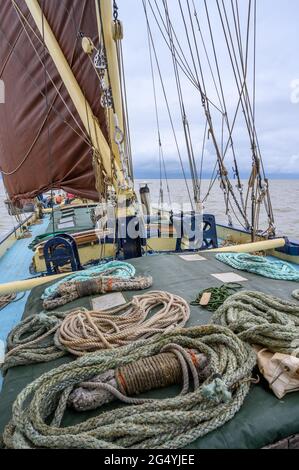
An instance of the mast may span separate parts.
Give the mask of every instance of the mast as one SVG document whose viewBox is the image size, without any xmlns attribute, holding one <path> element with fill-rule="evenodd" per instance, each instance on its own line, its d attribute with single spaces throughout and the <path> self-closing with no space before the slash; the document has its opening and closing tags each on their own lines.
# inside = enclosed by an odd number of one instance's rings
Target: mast
<svg viewBox="0 0 299 470">
<path fill-rule="evenodd" d="M 118 122 L 118 127 L 124 135 L 123 111 L 121 98 L 121 94 L 119 78 L 119 68 L 115 41 L 113 35 L 113 27 L 114 25 L 112 15 L 111 0 L 95 0 L 98 27 L 99 31 L 99 40 L 103 36 L 109 73 L 109 84 L 112 92 L 114 113 L 116 114 Z M 112 110 L 110 110 L 110 124 L 112 149 L 121 166 L 119 151 L 114 139 L 115 131 L 115 121 Z"/>
<path fill-rule="evenodd" d="M 45 44 L 54 63 L 85 128 L 90 137 L 93 146 L 101 158 L 101 162 L 104 170 L 110 182 L 114 187 L 117 192 L 127 190 L 127 185 L 122 171 L 118 161 L 114 161 L 114 174 L 111 173 L 111 150 L 101 130 L 97 120 L 78 83 L 47 20 L 44 15 L 40 6 L 38 0 L 25 0 L 26 4 L 37 27 L 44 40 Z"/>
</svg>

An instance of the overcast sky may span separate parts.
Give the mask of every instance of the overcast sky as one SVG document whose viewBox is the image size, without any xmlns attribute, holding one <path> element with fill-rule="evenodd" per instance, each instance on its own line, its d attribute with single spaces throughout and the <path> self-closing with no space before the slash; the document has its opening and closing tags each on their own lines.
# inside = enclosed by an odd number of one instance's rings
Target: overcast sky
<svg viewBox="0 0 299 470">
<path fill-rule="evenodd" d="M 256 124 L 262 153 L 266 170 L 269 175 L 292 177 L 299 176 L 299 62 L 298 55 L 299 33 L 299 0 L 257 0 L 257 67 Z M 144 177 L 159 176 L 157 135 L 147 36 L 146 24 L 141 0 L 118 0 L 120 15 L 125 28 L 124 50 L 132 142 L 135 167 L 137 176 Z M 177 133 L 181 153 L 187 169 L 188 165 L 176 90 L 173 75 L 173 69 L 170 54 L 153 20 L 151 20 L 152 29 Z M 232 119 L 238 96 L 216 6 L 216 0 L 208 0 L 217 51 L 219 59 L 224 91 L 227 100 L 228 116 Z M 187 114 L 189 119 L 197 162 L 200 162 L 205 123 L 199 93 L 181 76 Z M 168 171 L 171 176 L 181 176 L 178 157 L 157 73 L 156 79 L 162 140 Z M 237 120 L 234 136 L 241 174 L 246 176 L 251 166 L 250 146 L 242 115 Z M 174 26 L 177 34 L 188 57 L 185 32 L 178 9 L 178 0 L 168 0 Z M 195 0 L 202 30 L 206 39 L 210 58 L 212 57 L 203 0 Z M 208 176 L 215 163 L 215 153 L 212 144 L 208 142 L 205 149 L 204 168 L 204 175 Z M 210 73 L 203 58 L 208 96 L 217 104 L 217 98 Z M 239 0 L 242 28 L 245 34 L 246 19 L 248 0 Z M 214 122 L 219 143 L 221 142 L 221 122 L 219 113 L 213 111 Z M 226 0 L 226 4 L 229 12 L 231 1 Z M 228 155 L 228 169 L 232 166 Z M 162 6 L 163 0 L 156 0 Z M 203 47 L 199 39 L 199 48 Z M 187 1 L 181 0 L 184 6 Z M 250 60 L 250 75 L 252 69 Z"/>
</svg>

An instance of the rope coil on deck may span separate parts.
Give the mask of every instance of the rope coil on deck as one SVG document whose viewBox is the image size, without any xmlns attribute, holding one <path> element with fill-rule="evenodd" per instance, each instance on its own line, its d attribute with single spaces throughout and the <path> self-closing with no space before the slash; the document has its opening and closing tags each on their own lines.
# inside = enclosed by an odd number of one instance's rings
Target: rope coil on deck
<svg viewBox="0 0 299 470">
<path fill-rule="evenodd" d="M 292 294 L 293 298 L 296 298 L 294 299 L 299 300 L 299 289 L 295 290 L 294 290 Z"/>
<path fill-rule="evenodd" d="M 71 363 L 64 365 L 45 374 L 26 387 L 18 396 L 13 406 L 12 420 L 5 430 L 3 438 L 7 448 L 50 448 L 117 449 L 121 448 L 148 449 L 160 448 L 169 449 L 181 448 L 219 427 L 231 419 L 239 411 L 250 388 L 251 374 L 256 362 L 256 357 L 252 349 L 226 328 L 214 325 L 205 326 L 172 331 L 146 341 L 140 341 L 118 349 L 108 350 L 86 355 Z M 71 427 L 61 427 L 70 394 L 76 386 L 110 370 L 131 364 L 140 359 L 159 354 L 162 349 L 174 344 L 179 347 L 194 349 L 207 357 L 211 370 L 210 378 L 190 393 L 162 400 L 154 400 L 142 404 L 124 407 L 105 412 Z"/>
<path fill-rule="evenodd" d="M 42 313 L 28 317 L 21 322 L 12 330 L 7 339 L 7 353 L 5 357 L 5 361 L 1 368 L 4 374 L 9 368 L 22 365 L 26 365 L 34 363 L 47 362 L 57 359 L 65 355 L 65 352 L 57 348 L 54 342 L 54 335 L 59 325 L 68 312 L 57 312 L 49 314 Z"/>
<path fill-rule="evenodd" d="M 89 279 L 91 280 L 79 281 L 69 281 L 65 283 L 61 283 L 57 288 L 55 295 L 55 297 L 44 299 L 43 304 L 43 308 L 46 310 L 52 310 L 83 297 L 99 294 L 103 294 L 111 292 L 116 292 L 133 290 L 145 290 L 152 286 L 153 281 L 152 277 L 139 277 L 127 279 L 116 277 L 111 277 L 112 272 L 108 277 L 109 270 L 103 275 Z"/>
<path fill-rule="evenodd" d="M 65 284 L 71 282 L 83 282 L 99 276 L 107 276 L 112 277 L 112 276 L 124 279 L 129 279 L 135 276 L 136 270 L 131 264 L 119 261 L 110 261 L 112 262 L 105 263 L 68 275 L 61 280 L 46 288 L 42 296 L 43 300 L 51 299 L 55 298 L 58 294 L 58 289 L 61 284 Z"/>
<path fill-rule="evenodd" d="M 161 350 L 159 354 L 141 359 L 137 361 L 107 372 L 96 377 L 88 382 L 81 383 L 79 387 L 74 389 L 69 398 L 68 402 L 69 406 L 79 411 L 83 411 L 92 410 L 118 399 L 127 404 L 142 404 L 152 399 L 148 398 L 136 398 L 135 396 L 145 392 L 170 386 L 176 384 L 182 384 L 182 389 L 181 394 L 187 394 L 190 390 L 190 375 L 193 375 L 194 389 L 198 388 L 200 383 L 207 379 L 210 374 L 210 370 L 206 356 L 194 350 L 190 350 L 174 345 L 170 345 Z"/>
<path fill-rule="evenodd" d="M 80 309 L 69 314 L 64 320 L 57 330 L 55 337 L 56 344 L 60 345 L 72 354 L 78 356 L 98 350 L 118 347 L 126 345 L 133 341 L 143 338 L 148 338 L 180 326 L 184 326 L 188 320 L 190 315 L 190 310 L 187 302 L 180 297 L 163 291 L 153 291 L 142 295 L 134 297 L 132 301 L 119 307 L 101 312 L 95 312 L 84 309 Z M 159 310 L 153 314 L 155 309 Z"/>
<path fill-rule="evenodd" d="M 13 329 L 8 338 L 8 353 L 2 368 L 3 373 L 14 366 L 43 362 L 48 362 L 63 356 L 69 352 L 76 356 L 100 349 L 120 347 L 138 339 L 152 337 L 179 326 L 184 326 L 189 318 L 190 314 L 190 309 L 187 302 L 181 298 L 163 291 L 155 291 L 142 295 L 133 297 L 132 301 L 117 308 L 103 311 L 89 311 L 83 308 L 64 312 L 45 312 L 28 317 Z"/>
<path fill-rule="evenodd" d="M 299 304 L 270 295 L 264 293 L 253 291 L 244 291 L 235 294 L 227 299 L 224 303 L 217 311 L 213 317 L 213 323 L 228 327 L 242 340 L 254 344 L 262 345 L 271 351 L 286 354 L 299 355 Z"/>
<path fill-rule="evenodd" d="M 1 296 L 0 297 L 0 310 L 4 309 L 5 307 L 16 300 L 17 294 L 15 293 L 11 293 L 13 294 L 9 294 Z"/>
<path fill-rule="evenodd" d="M 281 261 L 273 261 L 263 257 L 250 255 L 245 253 L 221 253 L 216 255 L 216 259 L 224 263 L 229 265 L 235 269 L 249 272 L 269 278 L 278 280 L 295 281 L 299 282 L 299 271 L 294 266 L 289 263 Z"/>
</svg>

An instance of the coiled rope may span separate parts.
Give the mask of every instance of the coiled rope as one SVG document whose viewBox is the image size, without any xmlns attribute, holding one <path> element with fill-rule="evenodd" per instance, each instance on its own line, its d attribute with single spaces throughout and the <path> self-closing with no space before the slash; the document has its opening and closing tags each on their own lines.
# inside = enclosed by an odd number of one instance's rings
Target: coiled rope
<svg viewBox="0 0 299 470">
<path fill-rule="evenodd" d="M 145 290 L 152 286 L 153 281 L 151 277 L 139 277 L 127 279 L 125 278 L 113 277 L 113 272 L 110 270 L 105 272 L 105 274 L 83 281 L 69 281 L 65 283 L 62 283 L 57 287 L 55 297 L 44 299 L 43 304 L 43 308 L 46 310 L 52 310 L 83 297 L 98 294 L 103 294 L 111 292 L 127 291 L 132 290 Z"/>
<path fill-rule="evenodd" d="M 294 299 L 299 300 L 299 288 L 298 290 L 294 290 L 292 294 L 293 298 L 296 298 Z"/>
<path fill-rule="evenodd" d="M 181 448 L 219 427 L 231 419 L 239 411 L 250 388 L 251 373 L 256 363 L 256 357 L 252 349 L 238 338 L 229 330 L 220 326 L 210 325 L 186 329 L 180 329 L 163 334 L 156 338 L 131 344 L 122 348 L 86 355 L 73 362 L 55 369 L 43 375 L 25 388 L 18 396 L 13 406 L 12 420 L 5 430 L 3 438 L 7 448 L 70 448 L 97 449 L 139 448 L 150 449 L 158 448 L 171 449 Z M 194 349 L 206 356 L 211 368 L 211 377 L 193 392 L 162 400 L 155 400 L 142 404 L 124 407 L 101 413 L 95 417 L 70 427 L 61 426 L 70 394 L 76 386 L 110 370 L 133 363 L 140 359 L 160 353 L 163 348 L 173 344 L 186 348 Z"/>
<path fill-rule="evenodd" d="M 148 338 L 162 333 L 169 329 L 185 325 L 190 315 L 190 308 L 183 298 L 164 292 L 150 292 L 146 294 L 133 297 L 132 301 L 118 308 L 97 312 L 88 310 L 83 308 L 64 312 L 42 313 L 28 317 L 13 329 L 8 338 L 8 353 L 2 368 L 3 373 L 14 366 L 50 361 L 63 356 L 69 352 L 77 356 L 99 349 L 119 347 L 141 338 Z"/>
<path fill-rule="evenodd" d="M 250 255 L 245 253 L 221 253 L 216 255 L 216 259 L 236 269 L 253 273 L 269 278 L 278 280 L 295 281 L 299 282 L 299 270 L 289 263 L 281 261 L 273 261 L 263 257 Z"/>
<path fill-rule="evenodd" d="M 25 297 L 25 293 L 20 296 L 18 296 L 18 298 L 16 293 L 13 293 L 1 296 L 0 297 L 0 311 L 7 307 L 9 305 L 13 303 L 19 302 L 21 300 Z"/>
<path fill-rule="evenodd" d="M 53 313 L 42 313 L 30 316 L 21 322 L 12 330 L 7 339 L 7 352 L 4 363 L 1 368 L 4 374 L 8 369 L 16 366 L 32 364 L 32 363 L 47 362 L 57 359 L 65 355 L 65 352 L 58 349 L 54 342 L 54 335 L 59 325 L 68 312 L 57 312 Z"/>
<path fill-rule="evenodd" d="M 245 291 L 229 297 L 217 311 L 213 317 L 213 322 L 229 328 L 242 340 L 254 344 L 262 345 L 271 351 L 286 354 L 298 355 L 299 351 L 299 304 L 259 292 L 251 291 Z"/>
<path fill-rule="evenodd" d="M 16 294 L 14 293 L 6 295 L 3 296 L 0 296 L 0 310 L 4 309 L 5 307 L 14 301 L 15 301 L 16 297 Z"/>
<path fill-rule="evenodd" d="M 174 345 L 169 345 L 161 350 L 159 354 L 141 359 L 135 362 L 107 372 L 96 377 L 88 382 L 81 383 L 71 394 L 68 401 L 68 405 L 78 411 L 86 411 L 96 409 L 117 399 L 128 404 L 142 404 L 152 399 L 148 398 L 136 398 L 135 396 L 145 392 L 170 386 L 176 384 L 182 384 L 182 389 L 181 394 L 185 394 L 189 392 L 191 387 L 190 378 L 193 378 L 194 389 L 197 389 L 202 382 L 206 380 L 211 373 L 206 356 L 194 350 L 190 350 Z"/>
<path fill-rule="evenodd" d="M 81 282 L 90 280 L 92 278 L 97 277 L 101 275 L 112 276 L 125 279 L 129 279 L 135 276 L 136 270 L 131 264 L 119 261 L 113 261 L 101 264 L 85 270 L 76 272 L 69 275 L 52 285 L 46 288 L 42 296 L 42 300 L 54 298 L 58 295 L 58 289 L 61 284 L 65 284 L 68 282 Z"/>
<path fill-rule="evenodd" d="M 109 349 L 126 345 L 141 338 L 148 338 L 174 328 L 185 326 L 190 316 L 190 310 L 187 302 L 180 297 L 163 291 L 153 291 L 143 295 L 135 296 L 132 301 L 119 307 L 101 312 L 96 312 L 80 309 L 69 314 L 58 328 L 55 337 L 55 342 L 72 354 L 79 356 L 91 352 L 104 349 Z"/>
</svg>

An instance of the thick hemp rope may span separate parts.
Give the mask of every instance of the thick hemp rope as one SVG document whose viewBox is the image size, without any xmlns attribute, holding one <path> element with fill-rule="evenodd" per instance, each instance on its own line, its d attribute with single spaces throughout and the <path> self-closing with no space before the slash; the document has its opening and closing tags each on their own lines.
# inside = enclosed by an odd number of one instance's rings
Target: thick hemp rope
<svg viewBox="0 0 299 470">
<path fill-rule="evenodd" d="M 198 293 L 196 299 L 189 305 L 197 306 L 201 306 L 209 311 L 214 312 L 223 304 L 225 300 L 239 289 L 243 287 L 240 283 L 226 283 L 219 287 L 213 287 L 205 289 Z M 202 296 L 207 293 L 212 295 L 208 301 L 207 305 L 201 304 Z"/>
<path fill-rule="evenodd" d="M 281 261 L 273 261 L 263 257 L 250 255 L 245 253 L 221 253 L 216 255 L 216 259 L 227 264 L 236 269 L 253 273 L 269 278 L 278 280 L 299 281 L 299 271 L 292 264 Z"/>
<path fill-rule="evenodd" d="M 239 411 L 250 388 L 251 374 L 256 362 L 256 357 L 251 347 L 242 341 L 228 329 L 220 326 L 210 325 L 171 331 L 150 340 L 137 342 L 121 348 L 86 355 L 77 360 L 46 373 L 25 388 L 18 396 L 13 406 L 12 419 L 2 437 L 7 448 L 61 448 L 106 449 L 135 448 L 153 449 L 157 448 L 172 449 L 185 447 L 192 442 L 226 423 Z M 110 370 L 125 366 L 143 358 L 159 354 L 162 349 L 174 344 L 179 347 L 194 349 L 206 356 L 211 367 L 211 377 L 191 393 L 162 400 L 155 400 L 142 404 L 124 407 L 101 413 L 95 417 L 69 427 L 62 427 L 63 419 L 70 394 L 76 386 Z"/>
<path fill-rule="evenodd" d="M 293 298 L 296 298 L 294 299 L 299 300 L 299 289 L 295 290 L 294 290 L 292 294 Z"/>
<path fill-rule="evenodd" d="M 240 293 L 235 294 L 227 299 L 223 305 L 219 308 L 213 317 L 213 322 L 230 328 L 242 340 L 253 344 L 257 344 L 265 347 L 271 351 L 286 354 L 299 355 L 299 304 L 259 292 L 253 291 L 245 291 Z"/>
<path fill-rule="evenodd" d="M 148 338 L 174 328 L 185 325 L 190 316 L 190 310 L 187 302 L 180 297 L 163 291 L 153 291 L 142 295 L 133 297 L 132 301 L 119 307 L 101 312 L 91 311 L 80 309 L 69 314 L 64 320 L 57 330 L 55 337 L 56 344 L 60 345 L 72 354 L 78 356 L 95 351 L 123 346 L 142 338 Z"/>
<path fill-rule="evenodd" d="M 55 297 L 44 299 L 43 304 L 43 308 L 46 310 L 52 310 L 83 297 L 98 294 L 102 294 L 114 292 L 134 290 L 145 290 L 152 286 L 153 281 L 152 277 L 139 277 L 127 279 L 123 278 L 114 277 L 110 269 L 110 274 L 108 271 L 103 275 L 83 281 L 69 281 L 65 283 L 61 283 L 57 288 Z"/>
<path fill-rule="evenodd" d="M 59 294 L 58 289 L 61 284 L 65 284 L 69 282 L 80 282 L 87 281 L 93 278 L 98 276 L 105 275 L 110 277 L 113 276 L 125 279 L 129 279 L 135 276 L 136 270 L 131 264 L 119 261 L 111 261 L 113 262 L 104 263 L 85 270 L 70 274 L 54 284 L 46 288 L 42 296 L 43 300 L 55 298 Z"/>
<path fill-rule="evenodd" d="M 42 313 L 30 316 L 21 322 L 12 330 L 7 339 L 7 352 L 4 363 L 1 368 L 4 374 L 9 368 L 22 365 L 26 365 L 34 363 L 47 362 L 57 359 L 65 355 L 65 351 L 58 349 L 54 342 L 54 335 L 59 325 L 68 312 L 57 312 L 53 313 Z"/>
<path fill-rule="evenodd" d="M 16 293 L 13 293 L 11 294 L 0 296 L 0 310 L 4 309 L 5 307 L 14 301 L 15 301 L 16 297 Z"/>
</svg>

